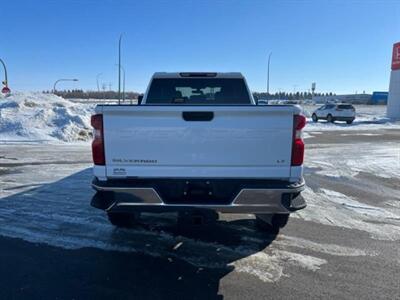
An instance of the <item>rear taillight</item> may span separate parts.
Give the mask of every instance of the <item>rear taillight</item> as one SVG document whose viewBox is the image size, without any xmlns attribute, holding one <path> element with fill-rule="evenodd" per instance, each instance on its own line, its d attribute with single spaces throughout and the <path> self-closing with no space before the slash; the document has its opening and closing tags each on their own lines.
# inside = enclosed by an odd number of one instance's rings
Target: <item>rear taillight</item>
<svg viewBox="0 0 400 300">
<path fill-rule="evenodd" d="M 91 124 L 94 129 L 92 145 L 92 153 L 93 161 L 95 165 L 105 165 L 104 143 L 103 124 L 103 115 L 101 114 L 96 114 L 91 117 Z"/>
<path fill-rule="evenodd" d="M 294 118 L 293 139 L 292 150 L 292 154 L 291 165 L 294 166 L 299 166 L 303 164 L 304 156 L 304 143 L 302 137 L 302 129 L 305 127 L 306 123 L 306 118 L 302 115 L 295 115 Z"/>
</svg>

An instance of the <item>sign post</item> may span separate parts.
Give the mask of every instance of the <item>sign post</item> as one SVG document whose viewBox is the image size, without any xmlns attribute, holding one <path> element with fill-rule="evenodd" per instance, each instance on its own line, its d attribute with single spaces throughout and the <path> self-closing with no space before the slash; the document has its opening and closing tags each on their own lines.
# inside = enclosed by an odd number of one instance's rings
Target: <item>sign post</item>
<svg viewBox="0 0 400 300">
<path fill-rule="evenodd" d="M 311 86 L 312 93 L 312 97 L 314 97 L 314 93 L 316 89 L 316 84 L 314 81 Z"/>
<path fill-rule="evenodd" d="M 393 44 L 393 49 L 392 58 L 390 82 L 387 109 L 387 116 L 390 118 L 396 118 L 394 119 L 400 118 L 400 42 Z"/>
</svg>

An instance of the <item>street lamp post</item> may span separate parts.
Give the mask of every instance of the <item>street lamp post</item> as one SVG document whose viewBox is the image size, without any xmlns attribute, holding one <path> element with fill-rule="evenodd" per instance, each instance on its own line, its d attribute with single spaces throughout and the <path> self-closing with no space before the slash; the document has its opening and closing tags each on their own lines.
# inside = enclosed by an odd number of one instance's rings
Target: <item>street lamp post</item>
<svg viewBox="0 0 400 300">
<path fill-rule="evenodd" d="M 269 95 L 269 88 L 270 72 L 270 61 L 272 53 L 271 51 L 268 57 L 268 64 L 267 79 L 267 95 Z"/>
<path fill-rule="evenodd" d="M 125 69 L 121 66 L 120 66 L 123 72 L 123 92 L 122 94 L 123 102 L 125 102 Z"/>
<path fill-rule="evenodd" d="M 119 66 L 118 73 L 118 104 L 120 104 L 121 96 L 121 47 L 122 33 L 119 38 L 119 48 L 118 65 Z"/>
<path fill-rule="evenodd" d="M 77 79 L 60 79 L 56 80 L 53 86 L 53 93 L 56 93 L 56 86 L 58 82 L 65 81 L 71 81 L 75 82 L 79 80 Z"/>
<path fill-rule="evenodd" d="M 99 78 L 102 74 L 103 73 L 98 73 L 100 74 L 97 74 L 96 78 L 97 88 L 98 92 L 100 92 L 99 79 Z"/>
<path fill-rule="evenodd" d="M 118 65 L 118 64 L 116 65 L 123 71 L 122 90 L 122 99 L 124 103 L 125 101 L 125 72 L 126 74 L 124 67 L 122 65 Z"/>
<path fill-rule="evenodd" d="M 0 62 L 3 66 L 4 70 L 4 81 L 3 81 L 5 88 L 9 91 L 8 87 L 8 83 L 7 70 L 6 65 L 2 59 L 0 57 Z"/>
</svg>

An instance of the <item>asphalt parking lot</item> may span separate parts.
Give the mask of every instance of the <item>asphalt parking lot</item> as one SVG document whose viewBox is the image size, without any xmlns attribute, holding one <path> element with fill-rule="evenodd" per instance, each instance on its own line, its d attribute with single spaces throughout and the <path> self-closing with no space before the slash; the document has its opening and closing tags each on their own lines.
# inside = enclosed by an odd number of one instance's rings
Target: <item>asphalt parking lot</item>
<svg viewBox="0 0 400 300">
<path fill-rule="evenodd" d="M 305 171 L 307 186 L 304 195 L 308 205 L 306 209 L 293 215 L 287 226 L 276 236 L 257 230 L 252 215 L 222 215 L 216 225 L 200 227 L 193 230 L 176 226 L 175 218 L 172 214 L 143 216 L 141 225 L 134 229 L 114 229 L 107 221 L 103 213 L 89 206 L 91 194 L 90 146 L 86 144 L 60 145 L 17 143 L 0 145 L 0 299 L 7 299 L 178 299 L 275 299 L 279 298 L 394 299 L 400 297 L 400 130 L 380 129 L 382 130 L 308 132 Z"/>
</svg>

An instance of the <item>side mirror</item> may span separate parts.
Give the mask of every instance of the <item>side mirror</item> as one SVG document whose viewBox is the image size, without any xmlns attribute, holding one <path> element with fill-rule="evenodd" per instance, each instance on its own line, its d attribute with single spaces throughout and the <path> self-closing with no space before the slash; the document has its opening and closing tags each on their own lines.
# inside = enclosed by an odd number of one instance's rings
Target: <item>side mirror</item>
<svg viewBox="0 0 400 300">
<path fill-rule="evenodd" d="M 140 105 L 141 105 L 141 103 L 143 99 L 143 95 L 139 95 L 138 98 L 137 104 Z"/>
</svg>

